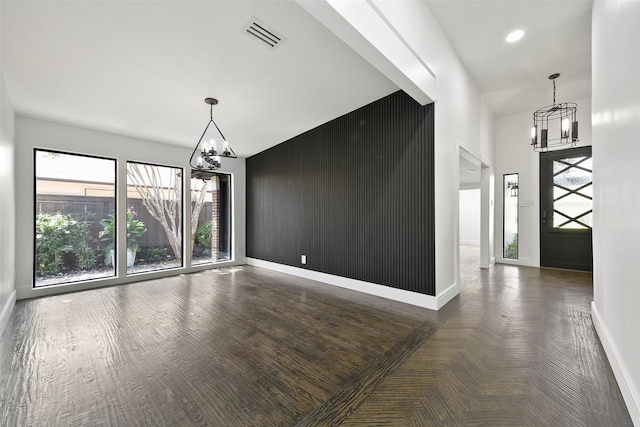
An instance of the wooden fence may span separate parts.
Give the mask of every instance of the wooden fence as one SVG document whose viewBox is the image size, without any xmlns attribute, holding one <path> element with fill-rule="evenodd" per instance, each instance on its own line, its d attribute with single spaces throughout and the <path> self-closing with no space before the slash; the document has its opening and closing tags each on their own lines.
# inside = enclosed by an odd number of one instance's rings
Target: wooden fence
<svg viewBox="0 0 640 427">
<path fill-rule="evenodd" d="M 110 218 L 115 212 L 115 199 L 111 197 L 97 197 L 62 195 L 38 195 L 36 202 L 36 214 L 40 213 L 53 214 L 58 213 L 67 214 L 74 218 L 88 223 L 91 236 L 99 241 L 99 234 L 103 227 L 100 223 L 101 220 Z M 138 240 L 139 246 L 145 248 L 151 247 L 167 249 L 167 253 L 172 253 L 168 240 L 163 227 L 156 219 L 152 217 L 144 206 L 141 199 L 128 199 L 128 207 L 133 207 L 134 211 L 138 214 L 137 219 L 144 223 L 147 230 Z M 199 225 L 211 220 L 213 213 L 213 203 L 205 202 L 199 217 Z M 99 247 L 107 246 L 105 242 L 100 242 Z"/>
</svg>

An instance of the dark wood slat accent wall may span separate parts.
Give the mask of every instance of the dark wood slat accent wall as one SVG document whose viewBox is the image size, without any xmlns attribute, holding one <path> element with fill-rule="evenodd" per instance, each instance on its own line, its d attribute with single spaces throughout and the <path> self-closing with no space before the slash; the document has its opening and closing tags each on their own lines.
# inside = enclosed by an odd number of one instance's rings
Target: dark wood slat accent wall
<svg viewBox="0 0 640 427">
<path fill-rule="evenodd" d="M 399 91 L 300 135 L 247 159 L 247 256 L 268 261 L 365 281 L 435 296 L 434 137 L 434 105 L 421 106 L 403 92 Z M 302 254 L 307 255 L 307 265 L 300 264 Z"/>
</svg>

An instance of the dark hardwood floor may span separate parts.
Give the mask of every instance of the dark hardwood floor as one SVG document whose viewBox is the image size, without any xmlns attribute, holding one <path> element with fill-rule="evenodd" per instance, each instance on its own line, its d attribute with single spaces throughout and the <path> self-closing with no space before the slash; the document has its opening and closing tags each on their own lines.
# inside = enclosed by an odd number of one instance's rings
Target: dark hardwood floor
<svg viewBox="0 0 640 427">
<path fill-rule="evenodd" d="M 4 426 L 148 425 L 247 426 L 378 425 L 401 426 L 476 425 L 499 426 L 632 426 L 631 421 L 588 314 L 592 293 L 590 274 L 499 265 L 467 279 L 463 292 L 438 313 L 253 267 L 238 267 L 18 302 L 0 344 L 0 424 Z"/>
</svg>

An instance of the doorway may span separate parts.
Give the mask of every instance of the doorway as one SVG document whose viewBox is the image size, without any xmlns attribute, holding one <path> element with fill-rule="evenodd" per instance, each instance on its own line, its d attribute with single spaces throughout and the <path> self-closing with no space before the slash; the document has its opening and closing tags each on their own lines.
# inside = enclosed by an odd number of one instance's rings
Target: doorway
<svg viewBox="0 0 640 427">
<path fill-rule="evenodd" d="M 593 202 L 592 167 L 591 146 L 541 153 L 540 158 L 540 266 L 576 270 L 593 271 L 592 236 L 593 216 L 592 212 Z"/>
<path fill-rule="evenodd" d="M 464 286 L 478 276 L 481 264 L 480 260 L 481 252 L 481 162 L 461 147 L 459 158 L 459 255 L 459 275 L 458 279 L 461 286 Z"/>
</svg>

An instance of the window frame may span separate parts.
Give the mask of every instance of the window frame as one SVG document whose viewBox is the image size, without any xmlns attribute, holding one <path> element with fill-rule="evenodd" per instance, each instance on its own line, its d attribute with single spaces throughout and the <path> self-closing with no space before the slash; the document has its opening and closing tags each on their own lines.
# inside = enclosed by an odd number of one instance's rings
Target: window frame
<svg viewBox="0 0 640 427">
<path fill-rule="evenodd" d="M 32 240 L 32 253 L 33 257 L 32 268 L 32 289 L 41 289 L 49 287 L 64 286 L 72 285 L 80 283 L 90 283 L 105 280 L 118 278 L 117 264 L 114 263 L 113 274 L 108 276 L 57 283 L 53 283 L 44 285 L 37 285 L 37 267 L 36 269 L 37 257 L 36 238 L 37 234 L 35 230 L 38 213 L 37 204 L 38 206 L 38 195 L 37 191 L 38 187 L 37 154 L 39 152 L 67 155 L 113 161 L 114 171 L 114 212 L 118 212 L 118 159 L 113 157 L 89 154 L 62 150 L 37 147 L 32 147 L 32 172 L 33 182 L 32 193 L 33 197 L 32 204 L 33 207 L 32 224 L 33 235 Z M 117 232 L 114 238 L 114 244 L 117 249 Z"/>
<path fill-rule="evenodd" d="M 128 169 L 128 165 L 132 163 L 157 167 L 162 167 L 176 169 L 180 170 L 181 183 L 180 188 L 181 194 L 179 210 L 181 217 L 180 225 L 181 233 L 181 263 L 179 266 L 175 266 L 159 269 L 136 272 L 129 272 L 127 266 L 124 277 L 129 277 L 142 275 L 150 273 L 155 273 L 180 269 L 187 269 L 187 270 L 193 266 L 190 259 L 188 266 L 185 260 L 186 253 L 185 248 L 186 236 L 185 203 L 185 191 L 186 187 L 185 178 L 185 168 L 181 166 L 176 166 L 165 164 L 149 162 L 128 159 L 124 161 L 123 159 L 126 178 L 124 198 L 126 202 L 124 206 L 128 206 L 128 194 L 129 188 Z M 125 238 L 124 248 L 126 252 L 126 247 L 127 243 Z"/>
<path fill-rule="evenodd" d="M 195 247 L 191 248 L 190 265 L 193 267 L 209 266 L 224 262 L 230 262 L 235 260 L 234 254 L 233 222 L 233 174 L 229 172 L 214 172 L 213 174 L 219 177 L 223 176 L 229 181 L 226 185 L 226 192 L 227 192 L 224 204 L 229 205 L 225 215 L 227 216 L 224 226 L 227 230 L 226 237 L 228 241 L 228 249 L 229 255 L 227 259 L 210 260 L 202 262 L 196 263 L 193 262 L 193 252 Z M 190 188 L 190 192 L 192 192 L 193 188 Z M 191 199 L 190 204 L 194 202 Z M 221 192 L 221 198 L 222 196 L 222 190 Z"/>
</svg>

